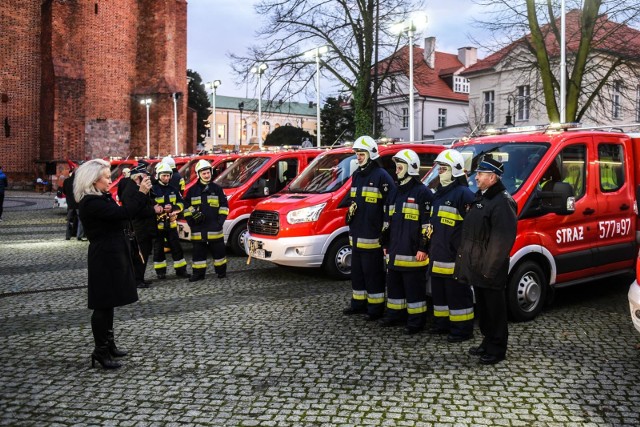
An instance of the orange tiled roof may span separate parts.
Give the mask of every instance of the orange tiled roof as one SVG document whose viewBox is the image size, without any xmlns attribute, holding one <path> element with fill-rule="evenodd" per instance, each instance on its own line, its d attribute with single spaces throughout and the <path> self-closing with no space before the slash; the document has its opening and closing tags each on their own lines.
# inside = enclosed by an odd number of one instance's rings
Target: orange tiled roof
<svg viewBox="0 0 640 427">
<path fill-rule="evenodd" d="M 601 16 L 596 26 L 591 49 L 611 53 L 618 56 L 634 59 L 640 58 L 640 31 L 627 26 L 608 20 L 607 16 Z M 481 60 L 467 69 L 461 74 L 466 75 L 481 71 L 490 70 L 518 46 L 526 46 L 530 43 L 531 35 L 527 35 Z M 566 52 L 574 52 L 578 50 L 580 40 L 581 10 L 572 10 L 566 14 Z M 545 46 L 550 57 L 556 57 L 560 55 L 560 46 L 548 23 L 540 28 L 545 37 Z M 556 24 L 560 28 L 560 18 L 558 18 Z M 608 36 L 613 32 L 616 36 Z"/>
<path fill-rule="evenodd" d="M 445 81 L 441 76 L 450 75 L 460 69 L 464 68 L 463 64 L 459 61 L 456 54 L 446 53 L 435 51 L 435 68 L 430 68 L 424 59 L 424 49 L 413 45 L 414 67 L 414 83 L 415 89 L 418 95 L 424 97 L 431 97 L 462 101 L 468 102 L 468 94 L 456 93 Z M 408 45 L 399 50 L 393 55 L 380 62 L 380 67 L 381 71 L 390 63 L 389 73 L 403 73 L 407 76 L 409 75 L 408 62 L 409 54 Z"/>
</svg>

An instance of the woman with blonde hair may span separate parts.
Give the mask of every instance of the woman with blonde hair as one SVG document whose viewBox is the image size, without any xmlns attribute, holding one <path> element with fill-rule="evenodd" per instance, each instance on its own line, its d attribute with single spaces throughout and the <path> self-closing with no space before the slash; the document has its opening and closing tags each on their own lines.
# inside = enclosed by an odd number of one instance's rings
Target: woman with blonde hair
<svg viewBox="0 0 640 427">
<path fill-rule="evenodd" d="M 95 348 L 91 355 L 92 367 L 96 361 L 105 369 L 117 369 L 122 365 L 113 357 L 123 357 L 128 353 L 118 349 L 115 343 L 113 330 L 114 308 L 136 302 L 138 298 L 133 266 L 133 257 L 139 254 L 133 253 L 130 239 L 129 218 L 145 207 L 151 185 L 148 177 L 143 180 L 133 201 L 127 208 L 119 206 L 112 198 L 108 190 L 111 183 L 109 163 L 100 159 L 94 159 L 86 162 L 79 167 L 75 174 L 74 187 L 74 195 L 79 204 L 79 215 L 90 243 L 88 251 L 88 308 L 93 310 L 91 325 L 95 343 Z"/>
</svg>

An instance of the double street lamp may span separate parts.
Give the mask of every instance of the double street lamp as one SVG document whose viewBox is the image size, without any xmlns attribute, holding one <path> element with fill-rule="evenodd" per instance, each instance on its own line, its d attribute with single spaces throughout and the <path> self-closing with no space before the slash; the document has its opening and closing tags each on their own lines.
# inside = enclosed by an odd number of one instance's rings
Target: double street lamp
<svg viewBox="0 0 640 427">
<path fill-rule="evenodd" d="M 415 129 L 414 118 L 414 86 L 413 82 L 414 78 L 413 74 L 414 70 L 413 47 L 413 39 L 415 32 L 425 26 L 427 22 L 427 17 L 424 15 L 416 15 L 411 17 L 407 20 L 401 23 L 396 24 L 391 27 L 391 31 L 397 34 L 406 33 L 409 39 L 408 48 L 409 46 L 409 140 L 414 142 L 414 133 Z"/>
<path fill-rule="evenodd" d="M 146 106 L 146 157 L 149 158 L 150 156 L 150 123 L 149 118 L 150 106 L 152 102 L 152 98 L 145 98 L 140 101 L 141 104 Z"/>
<path fill-rule="evenodd" d="M 217 145 L 216 112 L 216 92 L 217 88 L 221 85 L 221 80 L 215 80 L 208 83 L 212 91 L 212 120 L 210 124 L 210 127 L 213 139 L 213 147 L 215 148 Z"/>
<path fill-rule="evenodd" d="M 329 46 L 320 46 L 308 51 L 304 53 L 304 56 L 308 58 L 315 58 L 316 68 L 316 95 L 317 117 L 317 128 L 316 132 L 317 136 L 317 147 L 321 147 L 321 132 L 320 109 L 320 56 L 329 52 Z"/>
<path fill-rule="evenodd" d="M 258 74 L 258 138 L 259 148 L 262 149 L 262 126 L 261 103 L 262 90 L 261 81 L 261 77 L 264 72 L 269 66 L 265 63 L 260 63 L 253 67 L 249 70 L 253 73 Z"/>
</svg>

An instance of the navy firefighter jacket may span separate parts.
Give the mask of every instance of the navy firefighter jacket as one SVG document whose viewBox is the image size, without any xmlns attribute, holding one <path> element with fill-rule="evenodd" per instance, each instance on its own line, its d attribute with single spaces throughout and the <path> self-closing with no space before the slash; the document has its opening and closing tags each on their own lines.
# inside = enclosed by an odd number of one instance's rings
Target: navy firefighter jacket
<svg viewBox="0 0 640 427">
<path fill-rule="evenodd" d="M 170 204 L 172 207 L 172 212 L 180 212 L 184 210 L 184 202 L 180 193 L 177 189 L 170 184 L 164 185 L 159 181 L 154 184 L 152 188 L 154 200 L 157 204 L 164 208 L 165 205 Z M 167 222 L 166 220 L 166 216 L 164 213 L 157 216 L 158 229 L 160 230 L 164 229 Z M 170 223 L 170 228 L 177 228 L 177 224 L 175 220 Z"/>
<path fill-rule="evenodd" d="M 353 174 L 350 195 L 351 202 L 355 202 L 357 206 L 355 214 L 349 226 L 350 240 L 353 250 L 375 250 L 381 248 L 379 239 L 382 231 L 384 216 L 384 209 L 386 205 L 389 191 L 396 187 L 389 173 L 374 161 L 370 161 L 364 169 L 359 169 Z"/>
<path fill-rule="evenodd" d="M 469 188 L 458 181 L 455 181 L 445 187 L 439 186 L 433 198 L 430 220 L 432 231 L 429 248 L 430 266 L 429 270 L 431 275 L 441 277 L 449 277 L 453 275 L 455 264 L 456 255 L 461 242 L 463 221 L 469 206 L 474 200 L 474 194 Z"/>
<path fill-rule="evenodd" d="M 390 270 L 413 270 L 417 268 L 426 268 L 429 262 L 428 258 L 423 261 L 416 261 L 416 255 L 418 251 L 427 252 L 426 230 L 429 219 L 430 206 L 433 195 L 429 189 L 415 177 L 405 184 L 398 187 L 391 192 L 388 199 L 387 217 L 389 224 L 389 235 L 387 247 L 387 265 Z"/>
<path fill-rule="evenodd" d="M 187 191 L 185 198 L 185 207 L 184 216 L 188 223 L 191 229 L 191 240 L 209 240 L 223 238 L 223 226 L 229 212 L 228 201 L 221 187 L 213 182 L 206 184 L 199 180 Z M 204 220 L 198 224 L 194 219 L 194 213 L 199 211 L 204 215 Z"/>
</svg>

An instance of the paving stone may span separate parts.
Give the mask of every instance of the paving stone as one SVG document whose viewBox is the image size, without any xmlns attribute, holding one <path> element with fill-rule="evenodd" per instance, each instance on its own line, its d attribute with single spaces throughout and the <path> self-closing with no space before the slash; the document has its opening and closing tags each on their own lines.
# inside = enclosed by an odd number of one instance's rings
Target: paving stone
<svg viewBox="0 0 640 427">
<path fill-rule="evenodd" d="M 639 426 L 640 369 L 639 336 L 630 324 L 626 294 L 631 277 L 557 290 L 555 302 L 533 322 L 511 324 L 508 360 L 496 366 L 480 366 L 466 351 L 481 340 L 455 345 L 427 334 L 405 337 L 399 328 L 380 328 L 359 317 L 344 317 L 340 312 L 351 296 L 349 282 L 332 281 L 318 271 L 281 268 L 255 259 L 248 266 L 244 257 L 229 256 L 228 279 L 218 280 L 209 273 L 205 281 L 193 283 L 175 277 L 171 267 L 167 278 L 139 291 L 140 302 L 115 309 L 116 340 L 130 353 L 121 369 L 111 372 L 90 368 L 91 337 L 90 312 L 86 307 L 86 259 L 88 242 L 64 241 L 65 212 L 51 208 L 54 195 L 8 192 L 0 232 L 0 425 L 241 426 L 432 426 L 502 425 L 509 426 Z M 190 262 L 192 249 L 185 243 L 185 257 Z"/>
</svg>

